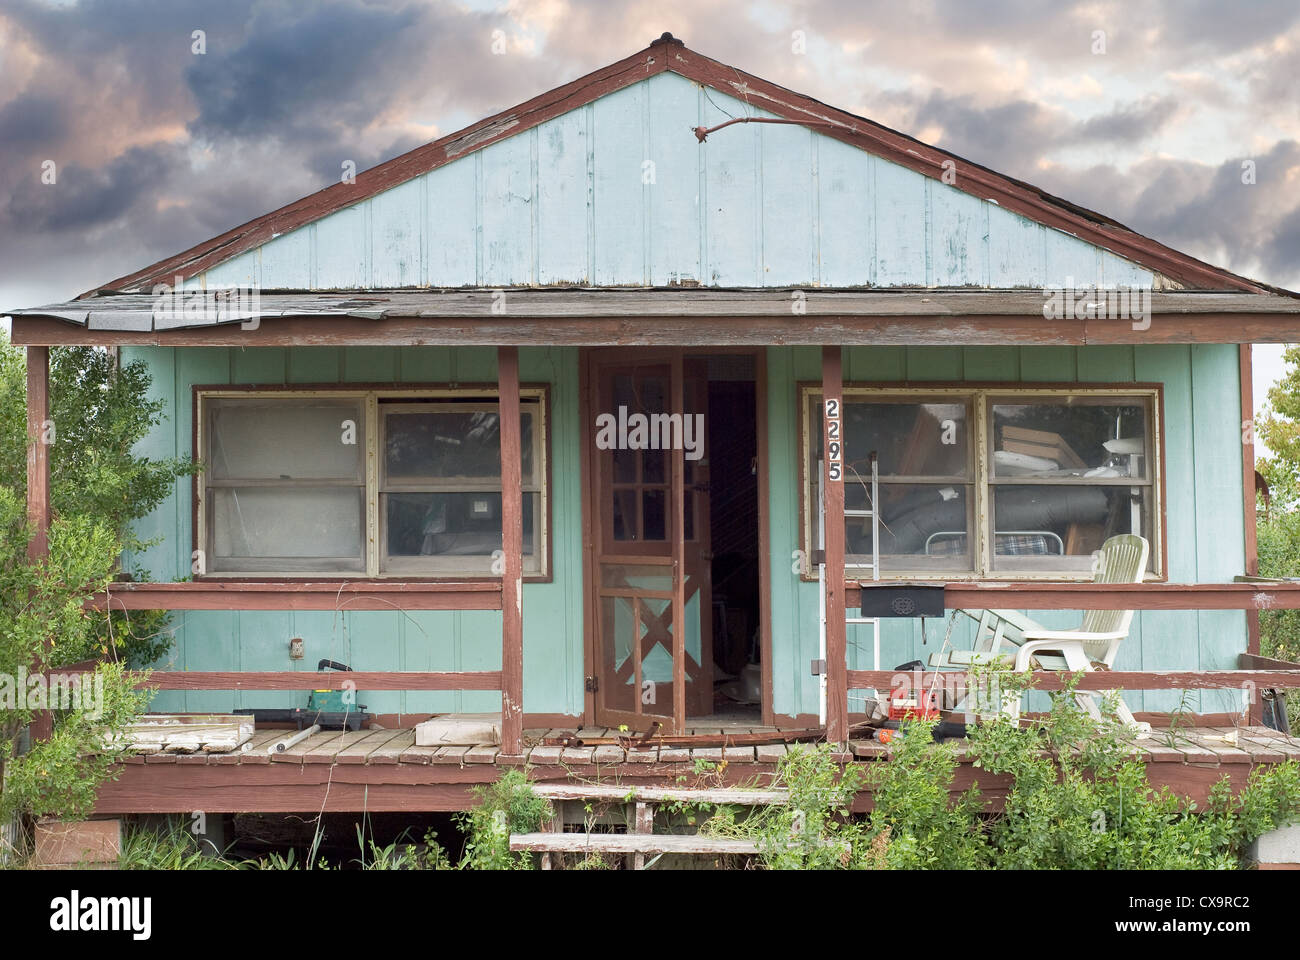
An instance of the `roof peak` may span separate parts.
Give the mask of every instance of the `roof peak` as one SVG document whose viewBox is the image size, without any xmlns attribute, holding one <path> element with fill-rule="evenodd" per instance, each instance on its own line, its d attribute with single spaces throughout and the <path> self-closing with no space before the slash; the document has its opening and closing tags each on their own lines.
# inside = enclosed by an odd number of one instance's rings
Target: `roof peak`
<svg viewBox="0 0 1300 960">
<path fill-rule="evenodd" d="M 358 203 L 462 157 L 661 73 L 672 72 L 703 86 L 740 99 L 787 122 L 806 125 L 820 133 L 936 180 L 951 184 L 950 170 L 961 170 L 955 188 L 1044 225 L 1075 236 L 1191 288 L 1261 291 L 1267 287 L 1196 259 L 1139 234 L 1116 221 L 899 132 L 697 53 L 666 31 L 648 47 L 575 80 L 357 174 L 352 182 L 336 183 L 163 260 L 83 294 L 88 297 L 101 289 L 137 290 L 181 276 L 188 279 L 276 237 Z M 672 56 L 657 56 L 656 47 L 674 47 Z"/>
</svg>

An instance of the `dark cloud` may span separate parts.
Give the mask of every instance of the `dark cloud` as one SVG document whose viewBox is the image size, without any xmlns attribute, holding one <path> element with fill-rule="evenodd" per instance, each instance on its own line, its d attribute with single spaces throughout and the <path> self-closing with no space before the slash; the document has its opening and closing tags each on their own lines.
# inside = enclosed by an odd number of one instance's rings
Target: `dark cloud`
<svg viewBox="0 0 1300 960">
<path fill-rule="evenodd" d="M 39 167 L 30 173 L 31 187 L 14 197 L 13 201 L 0 215 L 0 226 L 16 231 L 60 231 L 98 227 L 122 215 L 169 177 L 180 161 L 176 148 L 138 148 L 132 148 L 100 168 L 94 169 L 73 165 L 60 169 L 55 164 L 53 184 L 42 182 Z"/>
<path fill-rule="evenodd" d="M 67 135 L 69 124 L 65 105 L 56 97 L 34 93 L 24 93 L 0 108 L 0 144 L 4 145 L 7 152 L 17 149 L 37 147 L 55 142 Z"/>
<path fill-rule="evenodd" d="M 882 91 L 873 100 L 907 113 L 906 133 L 937 126 L 943 131 L 935 144 L 973 161 L 1019 178 L 1032 180 L 1040 159 L 1062 149 L 1080 145 L 1122 144 L 1132 146 L 1155 137 L 1174 116 L 1179 106 L 1173 98 L 1151 98 L 1141 102 L 1116 105 L 1111 111 L 1078 121 L 1062 110 L 1055 110 L 1024 98 L 982 107 L 971 96 L 936 90 L 922 97 L 905 90 Z"/>
</svg>

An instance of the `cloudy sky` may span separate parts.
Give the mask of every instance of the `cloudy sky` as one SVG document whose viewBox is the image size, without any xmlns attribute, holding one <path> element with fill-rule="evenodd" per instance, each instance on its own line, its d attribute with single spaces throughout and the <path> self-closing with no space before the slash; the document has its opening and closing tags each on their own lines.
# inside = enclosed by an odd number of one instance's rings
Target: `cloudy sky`
<svg viewBox="0 0 1300 960">
<path fill-rule="evenodd" d="M 667 29 L 704 54 L 895 128 L 1109 215 L 1180 250 L 1260 280 L 1300 289 L 1300 3 L 1286 0 L 1100 0 L 927 0 L 915 3 L 862 0 L 515 0 L 509 3 L 381 0 L 0 0 L 0 309 L 60 300 L 163 257 L 333 182 L 344 158 L 362 169 L 638 50 Z M 1258 349 L 1257 397 L 1278 371 L 1277 350 Z M 1243 160 L 1254 163 L 1255 184 L 1242 183 Z M 195 53 L 195 30 L 202 30 L 206 53 Z M 58 182 L 41 183 L 52 160 Z"/>
</svg>

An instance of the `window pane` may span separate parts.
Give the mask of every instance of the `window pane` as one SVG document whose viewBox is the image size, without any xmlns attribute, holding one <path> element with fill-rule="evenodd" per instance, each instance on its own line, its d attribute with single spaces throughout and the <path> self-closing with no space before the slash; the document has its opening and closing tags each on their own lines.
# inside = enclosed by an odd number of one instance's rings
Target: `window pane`
<svg viewBox="0 0 1300 960">
<path fill-rule="evenodd" d="M 842 422 L 844 441 L 844 471 L 847 480 L 857 474 L 870 482 L 870 452 L 877 451 L 880 476 L 968 477 L 969 450 L 968 407 L 964 402 L 926 403 L 878 401 L 862 402 L 850 398 L 845 401 Z M 809 426 L 815 465 L 821 456 L 823 436 L 823 411 L 819 395 L 814 395 Z"/>
<path fill-rule="evenodd" d="M 996 402 L 992 407 L 993 477 L 1002 477 L 1148 477 L 1146 404 L 1129 399 L 1075 397 L 1056 400 L 1037 399 L 1023 402 Z"/>
<path fill-rule="evenodd" d="M 359 400 L 270 400 L 218 399 L 211 401 L 208 476 L 213 481 L 248 479 L 338 479 L 359 480 L 365 443 L 363 432 L 364 421 Z"/>
<path fill-rule="evenodd" d="M 450 405 L 440 404 L 428 410 L 406 410 L 385 412 L 385 459 L 386 477 L 390 482 L 409 483 L 455 479 L 500 480 L 500 425 L 496 405 L 475 404 L 456 409 Z M 522 475 L 526 483 L 533 483 L 533 410 L 521 410 Z"/>
<path fill-rule="evenodd" d="M 969 527 L 971 488 L 966 485 L 912 484 L 882 484 L 880 488 L 880 546 L 882 573 L 922 569 L 969 570 L 971 566 Z M 871 517 L 846 517 L 847 552 L 869 562 L 871 551 Z M 845 486 L 846 510 L 869 508 L 868 486 L 849 482 Z"/>
<path fill-rule="evenodd" d="M 1091 556 L 1109 536 L 1124 533 L 1136 533 L 1149 539 L 1149 487 L 1046 485 L 1009 485 L 992 487 L 995 521 L 994 570 L 1087 570 L 1091 568 Z"/>
<path fill-rule="evenodd" d="M 387 551 L 389 557 L 490 556 L 493 551 L 502 549 L 501 494 L 488 492 L 467 493 L 392 493 L 384 496 L 387 522 Z M 535 505 L 538 495 L 526 493 L 523 498 L 523 553 L 529 555 L 533 553 Z"/>
<path fill-rule="evenodd" d="M 291 570 L 362 570 L 362 490 L 356 487 L 254 487 L 210 490 L 213 537 L 211 568 L 218 571 L 237 571 L 243 569 L 267 569 L 262 565 L 251 565 L 243 559 L 283 558 Z"/>
</svg>

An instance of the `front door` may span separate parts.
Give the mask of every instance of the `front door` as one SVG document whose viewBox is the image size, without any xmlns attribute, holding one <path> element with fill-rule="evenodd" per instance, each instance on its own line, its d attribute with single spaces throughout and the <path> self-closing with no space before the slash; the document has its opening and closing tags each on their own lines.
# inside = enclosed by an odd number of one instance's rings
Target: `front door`
<svg viewBox="0 0 1300 960">
<path fill-rule="evenodd" d="M 679 352 L 592 351 L 589 355 L 588 386 L 590 490 L 588 503 L 592 540 L 588 586 L 594 606 L 595 714 L 597 724 L 641 731 L 681 732 L 687 716 L 712 713 L 712 663 L 708 464 L 703 425 L 707 402 L 707 378 L 704 363 L 685 361 Z"/>
</svg>

